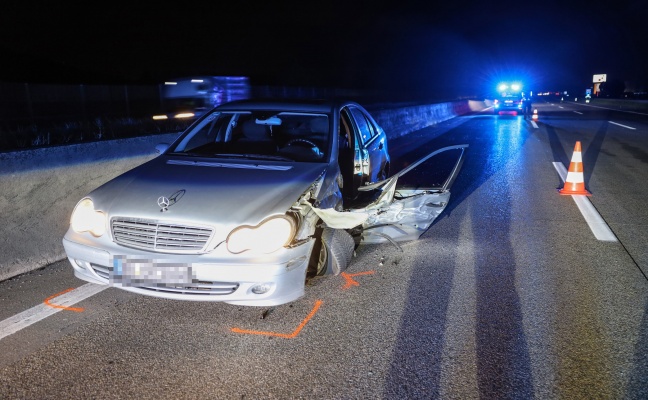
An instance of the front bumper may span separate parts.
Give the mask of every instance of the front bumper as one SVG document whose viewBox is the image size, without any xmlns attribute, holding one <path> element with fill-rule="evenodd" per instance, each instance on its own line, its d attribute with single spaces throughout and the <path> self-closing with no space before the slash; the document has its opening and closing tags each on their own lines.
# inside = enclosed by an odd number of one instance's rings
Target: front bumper
<svg viewBox="0 0 648 400">
<path fill-rule="evenodd" d="M 309 257 L 313 247 L 313 240 L 281 252 L 276 257 L 268 256 L 254 258 L 204 254 L 165 254 L 142 251 L 123 247 L 112 243 L 98 248 L 89 243 L 80 243 L 84 240 L 72 240 L 67 234 L 63 241 L 63 245 L 76 277 L 92 283 L 108 285 L 139 294 L 177 300 L 208 301 L 223 302 L 231 304 L 255 306 L 271 306 L 291 302 L 303 296 Z M 128 286 L 114 283 L 110 281 L 113 258 L 122 256 L 151 260 L 161 260 L 189 265 L 193 276 L 192 283 L 167 285 L 161 284 L 151 284 L 147 286 Z M 260 286 L 264 286 L 268 291 L 258 294 Z"/>
<path fill-rule="evenodd" d="M 500 105 L 499 107 L 495 107 L 493 111 L 497 114 L 520 114 L 523 112 L 523 108 L 520 106 L 514 105 L 516 106 L 508 106 Z"/>
</svg>

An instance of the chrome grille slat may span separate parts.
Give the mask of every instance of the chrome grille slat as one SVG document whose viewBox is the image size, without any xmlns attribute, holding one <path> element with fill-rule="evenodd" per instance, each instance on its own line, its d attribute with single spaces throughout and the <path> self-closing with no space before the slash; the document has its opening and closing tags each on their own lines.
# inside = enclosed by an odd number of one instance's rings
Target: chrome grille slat
<svg viewBox="0 0 648 400">
<path fill-rule="evenodd" d="M 157 227 L 158 232 L 164 232 L 168 234 L 175 234 L 186 235 L 190 236 L 192 235 L 199 236 L 204 236 L 204 228 L 200 228 L 183 226 L 172 226 L 159 224 Z"/>
<path fill-rule="evenodd" d="M 191 253 L 198 253 L 203 252 L 213 232 L 211 228 L 161 223 L 155 221 L 123 218 L 113 218 L 111 225 L 114 241 L 119 244 L 124 246 L 147 250 L 156 250 L 168 252 Z"/>
<path fill-rule="evenodd" d="M 103 266 L 96 264 L 90 264 L 90 266 L 98 276 L 108 281 L 110 273 L 112 270 L 112 268 Z"/>
</svg>

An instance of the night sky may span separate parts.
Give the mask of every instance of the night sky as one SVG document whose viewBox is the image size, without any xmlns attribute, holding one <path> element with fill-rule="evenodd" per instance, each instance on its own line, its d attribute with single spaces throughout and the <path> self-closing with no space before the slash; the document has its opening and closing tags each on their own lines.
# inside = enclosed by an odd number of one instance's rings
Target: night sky
<svg viewBox="0 0 648 400">
<path fill-rule="evenodd" d="M 168 5 L 133 0 L 129 3 L 99 2 L 5 2 L 0 17 L 0 81 L 46 83 L 157 83 L 176 77 L 200 74 L 249 76 L 254 84 L 333 87 L 387 90 L 413 94 L 432 93 L 437 97 L 480 96 L 490 91 L 499 80 L 518 79 L 537 91 L 582 90 L 591 86 L 592 75 L 604 73 L 611 79 L 623 80 L 630 89 L 641 90 L 648 81 L 648 4 L 647 0 L 587 1 L 448 1 L 442 4 L 436 1 L 249 1 L 174 2 Z"/>
</svg>

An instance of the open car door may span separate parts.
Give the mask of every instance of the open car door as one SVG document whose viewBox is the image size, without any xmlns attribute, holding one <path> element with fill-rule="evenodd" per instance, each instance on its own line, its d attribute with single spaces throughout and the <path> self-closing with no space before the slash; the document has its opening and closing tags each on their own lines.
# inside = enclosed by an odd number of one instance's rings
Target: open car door
<svg viewBox="0 0 648 400">
<path fill-rule="evenodd" d="M 330 209 L 315 209 L 315 211 L 329 227 L 341 229 L 351 229 L 362 226 L 361 243 L 403 242 L 418 239 L 444 210 L 449 201 L 451 188 L 463 164 L 465 151 L 469 144 L 464 144 L 441 148 L 429 154 L 386 180 L 358 188 L 360 194 L 348 211 L 340 212 Z"/>
<path fill-rule="evenodd" d="M 450 189 L 460 170 L 464 160 L 465 150 L 469 145 L 465 144 L 441 148 L 429 154 L 388 179 L 382 182 L 360 188 L 364 192 L 378 190 L 382 191 L 378 199 L 365 208 L 369 216 L 363 224 L 362 243 L 380 243 L 388 241 L 400 242 L 418 239 L 444 210 L 449 202 L 450 194 Z"/>
</svg>

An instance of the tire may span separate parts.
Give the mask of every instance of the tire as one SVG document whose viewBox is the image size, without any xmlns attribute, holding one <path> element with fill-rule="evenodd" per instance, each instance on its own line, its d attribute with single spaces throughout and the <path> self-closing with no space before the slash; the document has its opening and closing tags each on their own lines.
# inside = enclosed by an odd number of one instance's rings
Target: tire
<svg viewBox="0 0 648 400">
<path fill-rule="evenodd" d="M 324 228 L 321 235 L 319 250 L 317 255 L 313 255 L 317 265 L 316 270 L 318 275 L 338 275 L 347 268 L 351 261 L 355 247 L 355 241 L 349 233 L 340 229 Z"/>
</svg>

